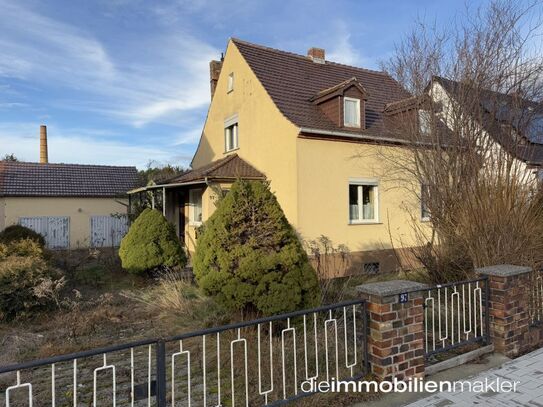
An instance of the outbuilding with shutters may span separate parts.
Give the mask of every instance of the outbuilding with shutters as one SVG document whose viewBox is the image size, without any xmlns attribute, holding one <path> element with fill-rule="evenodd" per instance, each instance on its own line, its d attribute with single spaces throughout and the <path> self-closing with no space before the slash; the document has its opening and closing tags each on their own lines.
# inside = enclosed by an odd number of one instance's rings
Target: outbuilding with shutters
<svg viewBox="0 0 543 407">
<path fill-rule="evenodd" d="M 127 211 L 128 199 L 126 192 L 137 186 L 138 176 L 136 168 L 127 166 L 114 166 L 18 162 L 0 161 L 0 231 L 11 224 L 20 224 L 30 228 L 44 235 L 48 247 L 55 249 L 72 249 L 92 247 L 107 247 L 118 246 L 128 227 Z"/>
</svg>

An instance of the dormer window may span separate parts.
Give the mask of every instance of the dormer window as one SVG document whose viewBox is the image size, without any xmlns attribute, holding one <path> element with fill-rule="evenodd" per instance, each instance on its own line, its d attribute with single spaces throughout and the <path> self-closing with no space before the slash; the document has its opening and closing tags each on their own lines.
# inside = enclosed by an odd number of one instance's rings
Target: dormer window
<svg viewBox="0 0 543 407">
<path fill-rule="evenodd" d="M 360 99 L 357 99 L 348 97 L 344 97 L 344 127 L 360 127 Z"/>
<path fill-rule="evenodd" d="M 233 72 L 228 75 L 227 88 L 227 93 L 232 92 L 234 89 L 234 74 Z"/>
</svg>

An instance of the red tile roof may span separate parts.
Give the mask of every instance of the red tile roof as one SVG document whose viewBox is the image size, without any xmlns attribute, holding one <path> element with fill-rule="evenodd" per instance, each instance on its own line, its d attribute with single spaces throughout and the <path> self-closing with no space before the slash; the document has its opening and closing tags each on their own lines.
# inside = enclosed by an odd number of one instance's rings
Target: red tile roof
<svg viewBox="0 0 543 407">
<path fill-rule="evenodd" d="M 265 175 L 234 153 L 196 169 L 190 171 L 180 176 L 169 180 L 168 183 L 179 183 L 209 180 L 234 180 L 239 178 L 264 180 L 266 179 Z"/>
<path fill-rule="evenodd" d="M 386 73 L 344 65 L 328 61 L 324 63 L 315 63 L 308 57 L 253 44 L 237 39 L 232 40 L 283 115 L 297 126 L 307 128 L 329 131 L 338 131 L 378 136 L 383 134 L 383 112 L 386 104 L 406 98 L 410 95 L 402 86 Z M 321 92 L 340 85 L 345 82 L 354 79 L 367 91 L 368 99 L 366 103 L 366 129 L 340 128 L 323 114 L 319 107 L 310 101 Z"/>
<path fill-rule="evenodd" d="M 542 133 L 534 134 L 520 134 L 523 139 L 523 143 L 511 138 L 509 132 L 504 131 L 502 126 L 504 122 L 509 122 L 514 128 L 515 108 L 515 103 L 511 95 L 487 90 L 480 93 L 480 103 L 486 111 L 487 115 L 481 123 L 485 129 L 494 139 L 498 143 L 508 152 L 520 160 L 540 166 L 543 165 L 543 145 L 540 141 L 543 137 Z M 440 84 L 453 97 L 461 97 L 465 94 L 461 83 L 434 75 L 433 80 Z M 533 101 L 522 99 L 523 108 L 517 108 L 522 116 L 522 109 L 535 109 L 537 115 L 541 115 L 542 105 Z M 501 111 L 494 104 L 500 102 Z M 503 113 L 503 117 L 499 117 L 499 113 Z M 489 106 L 485 107 L 486 102 Z"/>
<path fill-rule="evenodd" d="M 43 164 L 37 163 L 0 161 L 0 197 L 112 197 L 126 194 L 127 191 L 136 187 L 138 182 L 138 174 L 135 167 L 70 164 Z"/>
</svg>

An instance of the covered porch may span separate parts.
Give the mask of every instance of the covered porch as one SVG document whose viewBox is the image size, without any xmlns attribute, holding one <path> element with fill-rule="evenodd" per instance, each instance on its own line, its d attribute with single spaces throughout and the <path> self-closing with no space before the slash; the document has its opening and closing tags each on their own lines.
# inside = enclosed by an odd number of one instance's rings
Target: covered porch
<svg viewBox="0 0 543 407">
<path fill-rule="evenodd" d="M 217 200 L 221 195 L 226 193 L 230 189 L 230 185 L 238 179 L 255 180 L 265 180 L 266 176 L 236 154 L 231 154 L 223 158 L 212 162 L 204 166 L 158 184 L 146 186 L 129 191 L 130 203 L 130 210 L 138 205 L 151 207 L 161 211 L 166 218 L 175 228 L 180 241 L 185 247 L 189 255 L 195 250 L 198 234 L 198 230 L 202 223 L 209 218 L 214 211 Z"/>
</svg>

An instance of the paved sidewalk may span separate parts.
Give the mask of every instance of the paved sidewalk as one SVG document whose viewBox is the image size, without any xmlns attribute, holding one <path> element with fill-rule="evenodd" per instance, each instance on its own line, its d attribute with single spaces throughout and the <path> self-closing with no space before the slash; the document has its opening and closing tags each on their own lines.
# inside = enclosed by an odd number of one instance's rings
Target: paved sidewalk
<svg viewBox="0 0 543 407">
<path fill-rule="evenodd" d="M 500 380 L 520 381 L 517 392 L 503 393 L 492 392 L 482 393 L 459 392 L 453 393 L 438 393 L 409 404 L 408 407 L 434 407 L 457 406 L 512 406 L 543 407 L 543 348 L 507 362 L 499 368 L 489 370 L 469 379 L 472 383 L 474 381 L 495 380 L 500 377 Z"/>
</svg>

